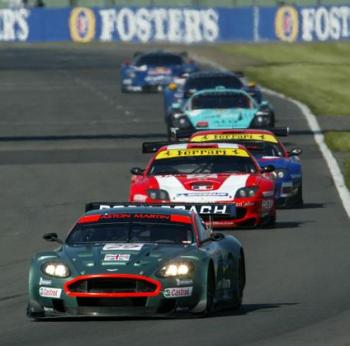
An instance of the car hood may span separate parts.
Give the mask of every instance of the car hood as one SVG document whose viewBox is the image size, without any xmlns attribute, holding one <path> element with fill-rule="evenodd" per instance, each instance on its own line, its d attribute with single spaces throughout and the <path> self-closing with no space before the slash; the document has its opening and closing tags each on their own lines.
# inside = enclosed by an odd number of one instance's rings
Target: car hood
<svg viewBox="0 0 350 346">
<path fill-rule="evenodd" d="M 195 129 L 203 129 L 203 127 L 196 125 L 200 122 L 207 122 L 208 124 L 207 128 L 212 129 L 242 128 L 248 128 L 256 114 L 256 109 L 231 108 L 233 109 L 204 109 L 188 111 L 185 113 Z"/>
<path fill-rule="evenodd" d="M 158 176 L 154 176 L 158 184 L 159 188 L 168 192 L 171 202 L 180 203 L 214 203 L 220 201 L 231 201 L 233 200 L 238 189 L 245 187 L 250 176 L 250 174 L 190 174 L 188 175 L 178 175 Z"/>
<path fill-rule="evenodd" d="M 164 263 L 171 259 L 184 255 L 193 251 L 194 245 L 187 246 L 168 244 L 146 243 L 107 243 L 99 245 L 95 244 L 85 246 L 79 245 L 74 246 L 64 245 L 62 256 L 68 260 L 70 267 L 75 269 L 77 275 L 109 273 L 122 273 L 152 275 L 155 271 L 159 270 Z M 129 249 L 124 247 L 129 245 Z"/>
</svg>

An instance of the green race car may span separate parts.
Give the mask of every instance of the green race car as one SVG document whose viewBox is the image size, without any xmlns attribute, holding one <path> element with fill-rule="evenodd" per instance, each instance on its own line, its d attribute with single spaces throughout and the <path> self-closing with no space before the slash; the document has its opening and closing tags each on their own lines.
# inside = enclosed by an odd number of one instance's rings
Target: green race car
<svg viewBox="0 0 350 346">
<path fill-rule="evenodd" d="M 88 204 L 91 210 L 82 216 L 70 232 L 65 240 L 61 241 L 55 233 L 44 234 L 44 239 L 58 242 L 59 246 L 56 250 L 37 253 L 32 260 L 29 273 L 29 301 L 27 311 L 28 316 L 35 319 L 54 317 L 105 316 L 137 316 L 171 314 L 179 312 L 206 315 L 216 308 L 225 307 L 240 308 L 245 284 L 245 266 L 243 249 L 239 241 L 232 236 L 211 232 L 205 225 L 195 210 L 196 206 L 178 206 L 171 208 L 140 206 L 130 206 L 101 203 Z M 220 210 L 219 206 L 208 206 L 200 205 L 201 211 Z"/>
</svg>

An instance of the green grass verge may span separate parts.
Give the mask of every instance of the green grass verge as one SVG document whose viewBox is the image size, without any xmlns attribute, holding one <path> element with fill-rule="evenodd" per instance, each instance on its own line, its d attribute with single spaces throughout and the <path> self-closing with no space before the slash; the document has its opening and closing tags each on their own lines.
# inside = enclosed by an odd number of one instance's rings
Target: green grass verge
<svg viewBox="0 0 350 346">
<path fill-rule="evenodd" d="M 343 161 L 343 171 L 347 187 L 350 189 L 350 132 L 327 132 L 325 135 L 325 140 L 330 149 L 336 152 L 340 152 L 345 154 L 345 158 Z"/>
<path fill-rule="evenodd" d="M 350 157 L 344 161 L 344 173 L 346 184 L 349 190 L 350 188 Z"/>
<path fill-rule="evenodd" d="M 327 144 L 332 150 L 340 152 L 350 152 L 350 132 L 327 132 L 325 135 L 325 139 Z"/>
<path fill-rule="evenodd" d="M 315 115 L 350 115 L 350 109 L 350 65 L 347 60 L 350 55 L 350 45 L 347 41 L 339 43 L 289 44 L 274 44 L 224 45 L 220 46 L 220 50 L 227 55 L 252 58 L 255 64 L 246 67 L 245 72 L 249 78 L 254 79 L 268 87 L 286 94 L 309 105 Z"/>
</svg>

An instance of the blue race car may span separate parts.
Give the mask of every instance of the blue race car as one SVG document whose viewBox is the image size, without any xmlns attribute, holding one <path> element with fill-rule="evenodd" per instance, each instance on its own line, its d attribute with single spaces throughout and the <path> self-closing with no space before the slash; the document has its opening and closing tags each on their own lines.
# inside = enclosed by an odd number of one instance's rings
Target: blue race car
<svg viewBox="0 0 350 346">
<path fill-rule="evenodd" d="M 176 77 L 168 86 L 163 89 L 164 108 L 165 114 L 165 120 L 167 124 L 172 113 L 173 113 L 172 106 L 174 103 L 182 105 L 195 93 L 202 90 L 211 89 L 221 86 L 230 89 L 240 89 L 245 91 L 261 106 L 261 110 L 271 115 L 272 122 L 272 126 L 274 126 L 274 111 L 271 105 L 264 100 L 260 88 L 258 88 L 254 82 L 247 83 L 242 79 L 243 75 L 240 71 L 235 73 L 227 71 L 208 70 L 195 72 L 188 76 Z"/>
<path fill-rule="evenodd" d="M 294 207 L 299 208 L 303 207 L 302 186 L 302 166 L 298 156 L 303 152 L 300 148 L 295 148 L 289 151 L 287 151 L 282 142 L 276 136 L 273 132 L 265 130 L 255 130 L 249 129 L 247 130 L 224 130 L 204 131 L 198 132 L 192 135 L 190 142 L 200 143 L 207 142 L 229 142 L 244 145 L 253 155 L 257 160 L 259 164 L 262 168 L 272 165 L 275 169 L 273 173 L 275 177 L 275 187 L 276 185 L 275 196 L 278 207 Z M 287 135 L 287 129 L 275 129 L 276 134 L 281 135 Z"/>
<path fill-rule="evenodd" d="M 167 85 L 172 81 L 174 77 L 193 72 L 198 70 L 198 66 L 191 60 L 187 58 L 186 53 L 179 54 L 162 51 L 152 51 L 154 52 L 142 53 L 135 53 L 132 61 L 123 63 L 120 68 L 121 91 L 125 92 L 160 91 L 163 87 Z"/>
<path fill-rule="evenodd" d="M 192 133 L 202 130 L 239 129 L 246 128 L 269 128 L 273 127 L 274 122 L 271 115 L 265 113 L 262 108 L 266 105 L 264 100 L 260 105 L 249 95 L 244 90 L 238 89 L 228 89 L 224 87 L 217 87 L 214 89 L 209 89 L 197 92 L 189 98 L 183 106 L 179 104 L 173 104 L 172 108 L 173 112 L 168 121 L 168 135 L 170 141 L 176 141 L 190 137 Z"/>
</svg>

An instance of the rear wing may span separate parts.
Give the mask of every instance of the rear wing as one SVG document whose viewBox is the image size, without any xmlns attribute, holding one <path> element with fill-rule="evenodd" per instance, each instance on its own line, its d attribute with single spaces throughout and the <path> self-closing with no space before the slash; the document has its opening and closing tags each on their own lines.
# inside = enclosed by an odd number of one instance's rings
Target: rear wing
<svg viewBox="0 0 350 346">
<path fill-rule="evenodd" d="M 162 141 L 164 142 L 146 142 L 142 143 L 142 153 L 154 153 L 158 151 L 161 147 L 169 145 L 175 143 L 168 142 Z"/>
<path fill-rule="evenodd" d="M 203 217 L 207 216 L 208 217 L 215 215 L 225 216 L 234 218 L 236 215 L 236 208 L 233 203 L 229 204 L 225 204 L 219 203 L 215 204 L 209 203 L 197 204 L 193 203 L 182 203 L 176 204 L 172 203 L 156 204 L 151 204 L 131 202 L 90 202 L 85 205 L 85 211 L 98 210 L 128 207 L 139 207 L 154 208 L 152 207 L 171 208 L 181 210 L 186 210 L 195 212 Z"/>
<path fill-rule="evenodd" d="M 267 128 L 266 130 L 270 131 L 276 135 L 276 136 L 283 137 L 288 136 L 290 133 L 290 128 L 288 127 L 280 127 L 278 128 Z"/>
</svg>

